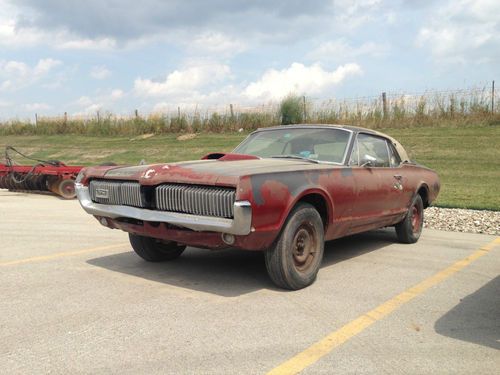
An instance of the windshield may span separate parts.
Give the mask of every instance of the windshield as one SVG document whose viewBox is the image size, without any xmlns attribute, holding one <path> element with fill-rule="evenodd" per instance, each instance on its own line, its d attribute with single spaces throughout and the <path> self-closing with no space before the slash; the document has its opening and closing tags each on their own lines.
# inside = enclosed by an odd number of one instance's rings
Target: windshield
<svg viewBox="0 0 500 375">
<path fill-rule="evenodd" d="M 253 155 L 265 158 L 277 157 L 288 158 L 296 157 L 319 161 L 338 163 L 343 163 L 345 154 L 350 137 L 350 132 L 342 129 L 300 128 L 288 128 L 284 125 L 283 129 L 269 130 L 260 131 L 252 134 L 241 143 L 233 152 L 236 153 Z"/>
</svg>

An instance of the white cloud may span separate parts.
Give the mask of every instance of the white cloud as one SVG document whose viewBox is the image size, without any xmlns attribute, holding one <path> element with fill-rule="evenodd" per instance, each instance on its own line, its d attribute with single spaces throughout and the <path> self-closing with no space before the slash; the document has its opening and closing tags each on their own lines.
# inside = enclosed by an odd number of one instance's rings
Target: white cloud
<svg viewBox="0 0 500 375">
<path fill-rule="evenodd" d="M 340 83 L 349 76 L 361 74 L 363 69 L 357 64 L 351 63 L 340 66 L 333 71 L 325 71 L 319 64 L 315 64 L 308 66 L 298 63 L 292 63 L 290 67 L 282 70 L 271 69 L 265 72 L 261 78 L 257 81 L 249 84 L 244 91 L 244 95 L 251 99 L 267 100 L 270 99 L 280 99 L 292 92 L 300 94 L 315 95 L 320 94 Z"/>
<path fill-rule="evenodd" d="M 113 100 L 117 100 L 123 98 L 124 94 L 125 93 L 121 90 L 119 89 L 115 89 L 111 91 L 110 98 Z"/>
<path fill-rule="evenodd" d="M 358 28 L 364 24 L 374 19 L 378 15 L 374 12 L 380 8 L 382 4 L 382 0 L 334 0 L 334 6 L 336 23 L 339 27 L 350 30 Z"/>
<path fill-rule="evenodd" d="M 91 105 L 92 104 L 92 100 L 87 96 L 82 96 L 77 100 L 76 100 L 75 104 L 80 107 L 86 107 Z"/>
<path fill-rule="evenodd" d="M 341 38 L 336 40 L 324 42 L 310 52 L 307 56 L 309 58 L 318 61 L 352 61 L 359 57 L 364 56 L 380 57 L 386 54 L 389 50 L 389 44 L 380 44 L 372 42 L 367 42 L 355 47 L 350 45 L 344 38 Z"/>
<path fill-rule="evenodd" d="M 45 103 L 28 103 L 30 104 L 25 104 L 24 107 L 27 111 L 39 111 L 48 110 L 52 108 L 51 106 Z"/>
<path fill-rule="evenodd" d="M 95 66 L 91 68 L 90 75 L 91 77 L 98 80 L 102 80 L 110 76 L 111 75 L 111 71 L 105 66 L 99 65 L 101 66 Z"/>
<path fill-rule="evenodd" d="M 237 39 L 218 32 L 206 32 L 196 36 L 196 37 L 188 42 L 188 50 L 193 54 L 206 54 L 215 55 L 218 57 L 226 57 L 235 55 L 247 49 L 246 43 Z"/>
<path fill-rule="evenodd" d="M 444 63 L 491 62 L 498 58 L 500 47 L 500 2 L 496 0 L 461 0 L 459 1 L 449 1 L 439 6 L 434 12 L 428 23 L 420 29 L 416 41 L 417 46 L 429 48 L 433 57 L 437 62 Z"/>
<path fill-rule="evenodd" d="M 55 48 L 62 49 L 87 50 L 108 50 L 117 48 L 117 43 L 115 39 L 111 38 L 82 39 L 75 36 L 68 38 L 67 34 L 63 35 L 57 33 L 59 41 Z"/>
<path fill-rule="evenodd" d="M 23 62 L 11 60 L 11 61 L 0 60 L 0 84 L 0 90 L 15 90 L 29 86 L 48 76 L 50 72 L 56 67 L 63 64 L 61 61 L 50 58 L 45 59 L 40 59 L 36 65 L 32 67 Z M 4 78 L 3 83 L 1 79 Z"/>
<path fill-rule="evenodd" d="M 101 50 L 116 48 L 116 40 L 112 38 L 98 38 L 92 39 L 80 37 L 67 30 L 62 30 L 52 31 L 31 26 L 25 25 L 20 26 L 18 20 L 32 20 L 34 16 L 33 12 L 28 8 L 4 0 L 0 0 L 0 46 L 16 49 L 20 48 L 37 46 L 42 44 L 52 46 L 50 47 L 57 49 Z"/>
<path fill-rule="evenodd" d="M 13 103 L 6 101 L 0 100 L 0 108 L 7 108 L 13 106 Z"/>
<path fill-rule="evenodd" d="M 228 77 L 230 73 L 230 69 L 228 65 L 212 62 L 207 62 L 177 70 L 167 75 L 165 79 L 160 81 L 156 81 L 149 79 L 137 78 L 134 83 L 134 91 L 140 96 L 174 96 L 183 94 L 200 89 L 210 84 L 222 81 Z"/>
</svg>

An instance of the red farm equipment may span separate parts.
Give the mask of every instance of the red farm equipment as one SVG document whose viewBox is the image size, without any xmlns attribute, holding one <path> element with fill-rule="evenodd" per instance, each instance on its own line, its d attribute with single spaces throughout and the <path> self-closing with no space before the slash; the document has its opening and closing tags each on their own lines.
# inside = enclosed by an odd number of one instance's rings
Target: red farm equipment
<svg viewBox="0 0 500 375">
<path fill-rule="evenodd" d="M 38 192 L 52 192 L 66 199 L 71 199 L 76 197 L 74 182 L 78 174 L 84 166 L 68 166 L 61 162 L 56 160 L 43 160 L 31 158 L 21 153 L 11 146 L 7 146 L 5 150 L 5 164 L 0 163 L 0 189 L 7 189 L 11 191 Z M 14 162 L 9 153 L 10 151 L 14 152 L 25 158 L 37 162 L 33 165 L 20 165 Z"/>
</svg>

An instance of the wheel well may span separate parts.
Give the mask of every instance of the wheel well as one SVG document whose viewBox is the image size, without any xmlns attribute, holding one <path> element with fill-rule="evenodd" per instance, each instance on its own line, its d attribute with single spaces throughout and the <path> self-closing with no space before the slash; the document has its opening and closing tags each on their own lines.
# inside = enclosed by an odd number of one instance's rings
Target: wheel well
<svg viewBox="0 0 500 375">
<path fill-rule="evenodd" d="M 429 205 L 429 195 L 428 190 L 426 186 L 423 186 L 419 188 L 418 193 L 421 196 L 423 203 L 424 208 L 427 208 Z"/>
<path fill-rule="evenodd" d="M 324 226 L 326 229 L 328 222 L 328 213 L 327 204 L 325 199 L 322 195 L 314 193 L 313 194 L 309 194 L 301 198 L 297 203 L 302 202 L 304 202 L 312 205 L 318 212 L 322 220 Z"/>
</svg>

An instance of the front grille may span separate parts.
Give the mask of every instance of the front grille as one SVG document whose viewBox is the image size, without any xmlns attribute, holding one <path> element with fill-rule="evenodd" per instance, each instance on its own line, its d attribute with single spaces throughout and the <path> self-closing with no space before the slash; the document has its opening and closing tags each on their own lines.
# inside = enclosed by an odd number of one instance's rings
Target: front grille
<svg viewBox="0 0 500 375">
<path fill-rule="evenodd" d="M 136 182 L 108 181 L 97 180 L 91 180 L 89 186 L 90 196 L 93 202 L 106 204 L 131 206 L 138 207 L 145 207 L 141 193 L 140 184 Z"/>
<path fill-rule="evenodd" d="M 206 216 L 211 216 L 229 218 L 233 218 L 234 214 L 235 189 L 231 188 L 204 186 L 199 186 L 176 184 L 163 184 L 155 188 L 155 200 L 157 209 L 165 211 L 171 211 Z"/>
</svg>

